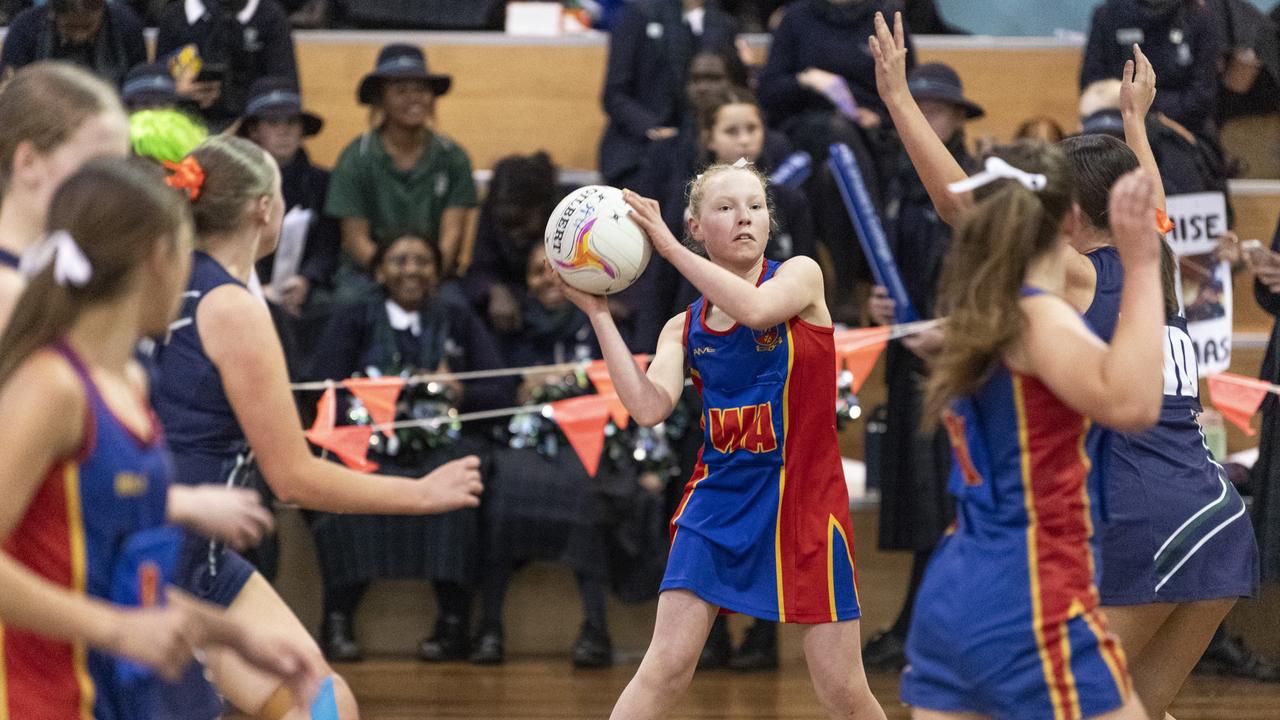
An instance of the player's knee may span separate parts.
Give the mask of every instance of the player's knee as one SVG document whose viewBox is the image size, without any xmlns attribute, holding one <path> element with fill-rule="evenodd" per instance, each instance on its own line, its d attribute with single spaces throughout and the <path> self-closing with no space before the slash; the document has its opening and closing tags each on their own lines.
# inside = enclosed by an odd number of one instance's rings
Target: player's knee
<svg viewBox="0 0 1280 720">
<path fill-rule="evenodd" d="M 697 655 L 681 651 L 677 648 L 668 646 L 651 648 L 644 664 L 647 667 L 641 668 L 648 676 L 648 682 L 666 692 L 680 692 L 690 684 L 696 667 Z"/>
</svg>

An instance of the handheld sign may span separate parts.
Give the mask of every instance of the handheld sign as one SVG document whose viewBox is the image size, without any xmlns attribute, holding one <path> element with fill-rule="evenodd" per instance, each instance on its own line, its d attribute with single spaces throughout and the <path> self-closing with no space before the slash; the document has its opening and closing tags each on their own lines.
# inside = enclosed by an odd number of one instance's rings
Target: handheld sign
<svg viewBox="0 0 1280 720">
<path fill-rule="evenodd" d="M 877 284 L 885 287 L 895 303 L 895 322 L 900 323 L 912 322 L 919 319 L 905 288 L 879 218 L 872 204 L 856 160 L 851 150 L 841 142 L 830 145 L 828 162 Z"/>
<path fill-rule="evenodd" d="M 1215 255 L 1220 236 L 1228 231 L 1226 199 L 1221 192 L 1170 195 L 1167 199 L 1167 213 L 1173 227 L 1166 236 L 1178 261 L 1179 270 L 1176 276 L 1180 306 L 1187 321 L 1188 334 L 1192 341 L 1200 376 L 1205 377 L 1225 370 L 1230 366 L 1232 333 L 1232 278 L 1229 264 L 1218 259 Z"/>
</svg>

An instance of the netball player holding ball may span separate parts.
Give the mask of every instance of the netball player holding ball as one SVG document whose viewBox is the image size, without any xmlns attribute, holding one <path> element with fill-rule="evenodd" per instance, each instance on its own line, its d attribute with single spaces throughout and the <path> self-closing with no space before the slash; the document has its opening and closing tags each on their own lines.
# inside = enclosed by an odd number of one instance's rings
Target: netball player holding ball
<svg viewBox="0 0 1280 720">
<path fill-rule="evenodd" d="M 669 233 L 656 202 L 626 191 L 631 217 L 660 253 L 704 295 L 665 325 L 647 373 L 634 361 L 611 316 L 605 298 L 565 286 L 566 295 L 590 317 L 620 399 L 637 422 L 652 426 L 668 417 L 683 389 L 686 365 L 703 400 L 705 436 L 701 455 L 672 523 L 672 547 L 660 595 L 653 638 L 640 667 L 614 708 L 612 719 L 661 718 L 671 712 L 688 687 L 713 620 L 722 609 L 760 618 L 808 625 L 803 645 L 819 703 L 832 718 L 884 719 L 862 671 L 848 496 L 840 464 L 835 426 L 835 362 L 831 323 L 818 264 L 805 256 L 778 263 L 764 258 L 771 225 L 764 177 L 749 164 L 712 165 L 689 185 L 689 249 Z"/>
</svg>

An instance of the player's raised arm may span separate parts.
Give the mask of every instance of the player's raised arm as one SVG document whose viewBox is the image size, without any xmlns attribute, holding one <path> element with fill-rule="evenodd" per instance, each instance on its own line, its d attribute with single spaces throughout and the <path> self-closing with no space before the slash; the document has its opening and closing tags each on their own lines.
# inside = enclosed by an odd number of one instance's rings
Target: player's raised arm
<svg viewBox="0 0 1280 720">
<path fill-rule="evenodd" d="M 907 48 L 901 13 L 895 13 L 892 32 L 881 13 L 877 12 L 875 18 L 875 35 L 868 39 L 870 51 L 875 60 L 877 88 L 903 144 L 941 218 L 949 225 L 955 225 L 963 211 L 972 205 L 971 195 L 967 193 L 956 195 L 948 190 L 947 185 L 966 179 L 966 173 L 930 126 L 908 88 L 906 69 Z"/>
<path fill-rule="evenodd" d="M 684 377 L 684 358 L 682 334 L 685 314 L 681 313 L 669 321 L 660 334 L 655 354 L 646 373 L 635 360 L 615 324 L 605 296 L 590 294 L 569 285 L 557 273 L 556 278 L 567 298 L 586 314 L 591 323 L 598 340 L 615 389 L 628 412 L 641 425 L 651 426 L 663 421 L 669 416 L 682 392 Z M 553 272 L 548 265 L 547 272 Z"/>
</svg>

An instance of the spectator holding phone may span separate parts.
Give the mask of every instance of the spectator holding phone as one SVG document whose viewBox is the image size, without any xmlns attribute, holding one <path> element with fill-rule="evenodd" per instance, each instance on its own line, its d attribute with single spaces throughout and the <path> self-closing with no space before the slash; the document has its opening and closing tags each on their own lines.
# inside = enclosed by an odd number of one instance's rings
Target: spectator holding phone
<svg viewBox="0 0 1280 720">
<path fill-rule="evenodd" d="M 188 46 L 194 46 L 201 60 L 199 73 L 181 89 L 199 105 L 211 128 L 216 131 L 228 126 L 244 112 L 252 81 L 262 77 L 285 77 L 297 85 L 297 72 L 294 48 L 287 16 L 277 0 L 185 0 L 167 5 L 159 20 L 156 50 L 158 59 L 173 56 Z"/>
</svg>

